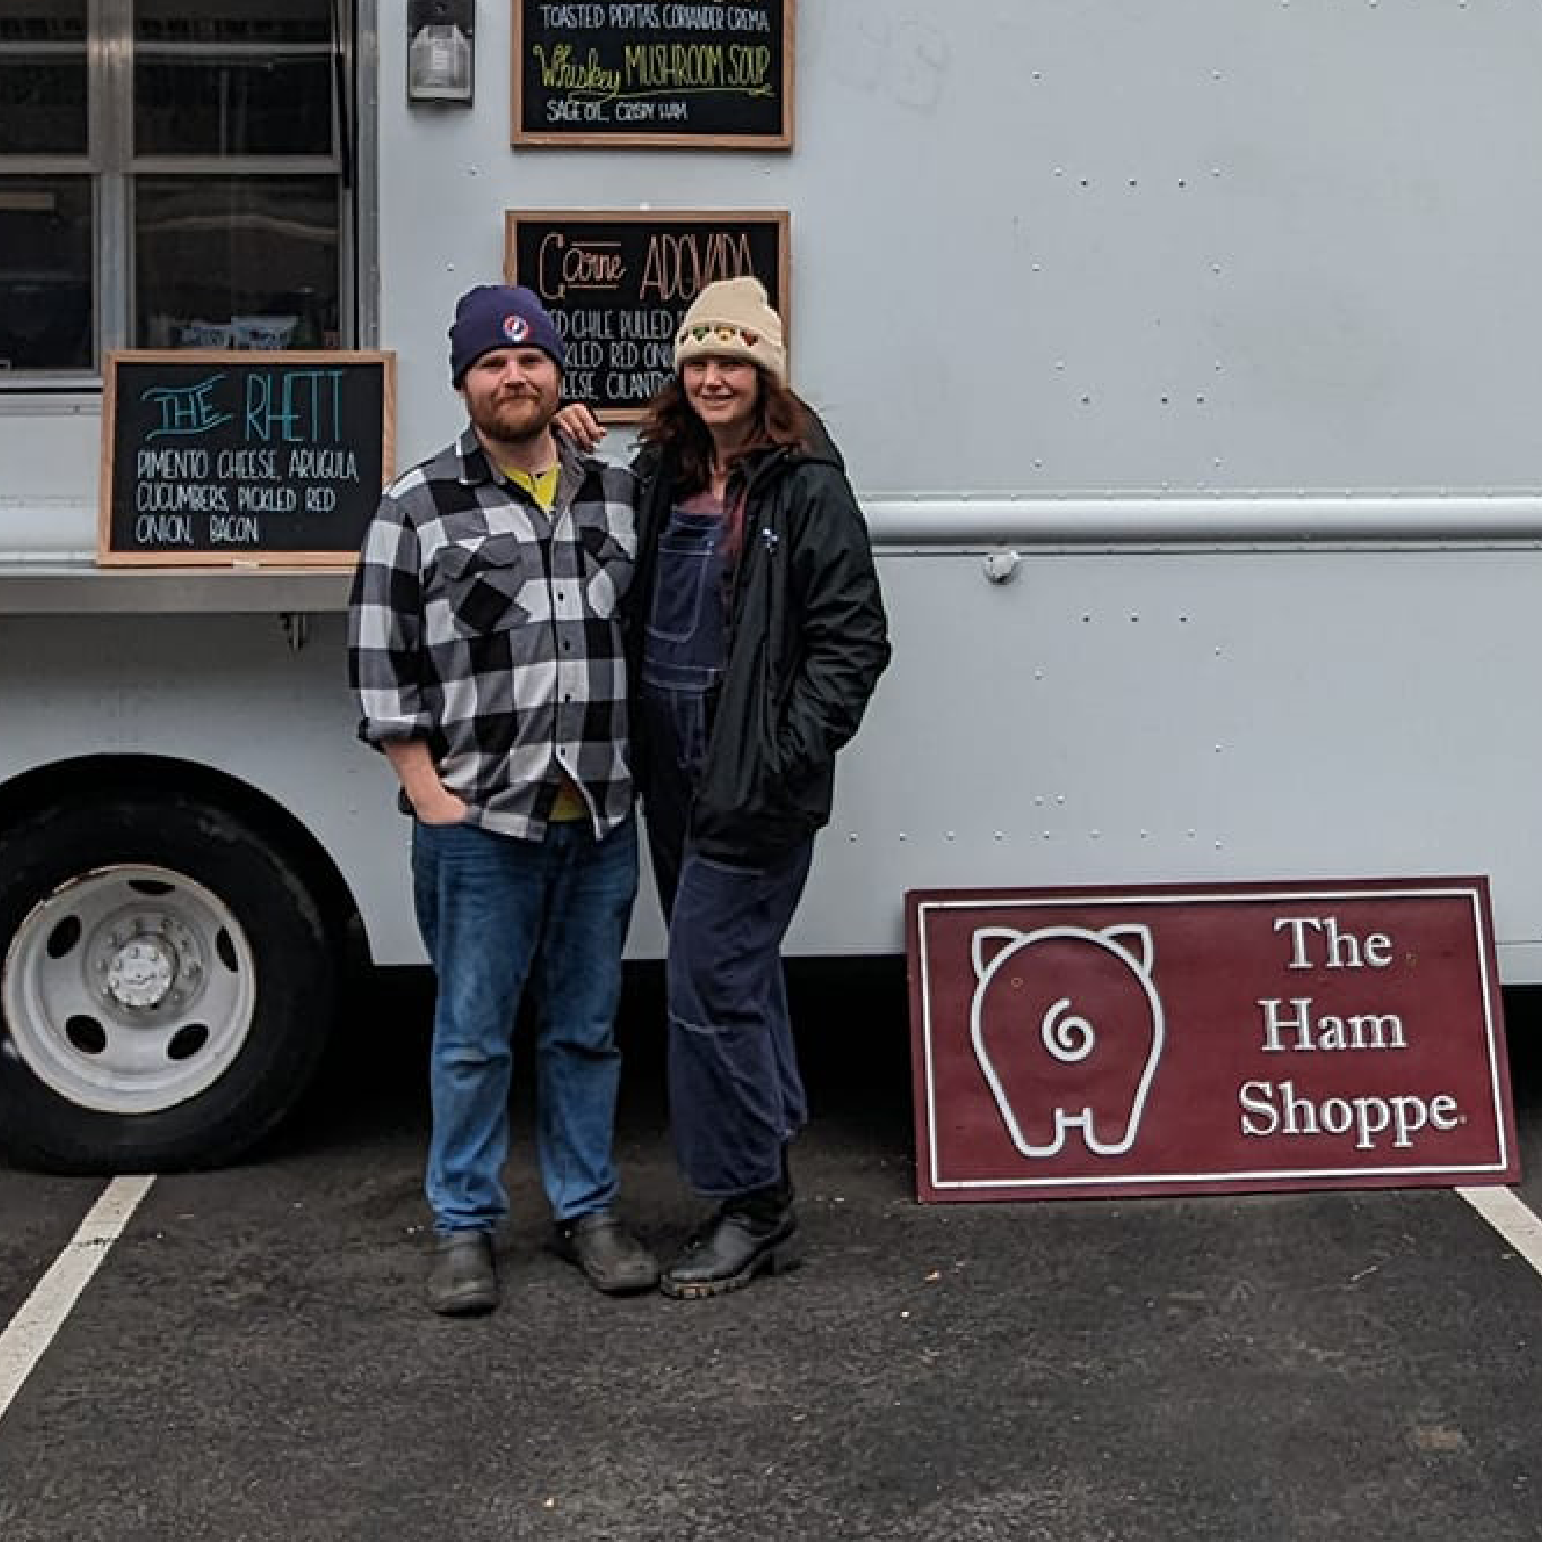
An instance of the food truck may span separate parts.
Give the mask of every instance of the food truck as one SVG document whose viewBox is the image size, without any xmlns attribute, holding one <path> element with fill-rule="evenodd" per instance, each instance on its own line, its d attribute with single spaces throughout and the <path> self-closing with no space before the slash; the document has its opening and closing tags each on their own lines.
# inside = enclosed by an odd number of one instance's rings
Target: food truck
<svg viewBox="0 0 1542 1542">
<path fill-rule="evenodd" d="M 0 1145 L 16 1161 L 99 1172 L 226 1161 L 275 1125 L 306 1085 L 357 959 L 420 963 L 390 768 L 358 742 L 343 658 L 349 552 L 382 478 L 432 453 L 461 427 L 444 332 L 461 291 L 505 276 L 537 287 L 570 339 L 569 391 L 607 410 L 607 453 L 625 457 L 636 410 L 669 370 L 673 319 L 709 279 L 756 270 L 787 317 L 793 383 L 829 425 L 870 519 L 896 656 L 838 777 L 837 801 L 788 950 L 834 956 L 901 953 L 906 891 L 917 887 L 1488 874 L 1504 980 L 1542 981 L 1542 731 L 1534 698 L 1542 634 L 1542 207 L 1531 193 L 1542 154 L 1542 10 L 1501 0 L 950 0 L 709 0 L 673 5 L 477 0 L 0 0 Z M 656 956 L 663 934 L 645 899 L 630 948 Z M 362 370 L 376 395 L 338 407 Z"/>
</svg>

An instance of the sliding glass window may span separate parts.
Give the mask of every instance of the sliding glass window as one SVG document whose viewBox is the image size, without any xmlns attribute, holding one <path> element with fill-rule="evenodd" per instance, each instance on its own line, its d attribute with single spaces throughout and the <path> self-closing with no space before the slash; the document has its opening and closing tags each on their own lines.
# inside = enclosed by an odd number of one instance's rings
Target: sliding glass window
<svg viewBox="0 0 1542 1542">
<path fill-rule="evenodd" d="M 352 244 L 344 0 L 0 0 L 0 388 L 79 387 L 97 382 L 103 352 L 117 347 L 333 347 L 351 343 L 349 262 Z"/>
</svg>

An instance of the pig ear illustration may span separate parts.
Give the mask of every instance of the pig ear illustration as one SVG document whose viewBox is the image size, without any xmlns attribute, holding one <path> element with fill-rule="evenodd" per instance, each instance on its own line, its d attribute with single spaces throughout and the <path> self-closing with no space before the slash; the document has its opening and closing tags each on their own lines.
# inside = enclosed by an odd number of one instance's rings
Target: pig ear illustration
<svg viewBox="0 0 1542 1542">
<path fill-rule="evenodd" d="M 997 957 L 1009 946 L 1021 940 L 1022 934 L 1012 929 L 987 927 L 975 931 L 972 938 L 972 953 L 974 969 L 977 979 L 982 979 Z"/>
<path fill-rule="evenodd" d="M 1154 961 L 1154 941 L 1148 926 L 1130 923 L 1118 925 L 1105 929 L 1102 935 L 1130 955 L 1141 972 L 1149 977 L 1152 972 Z"/>
</svg>

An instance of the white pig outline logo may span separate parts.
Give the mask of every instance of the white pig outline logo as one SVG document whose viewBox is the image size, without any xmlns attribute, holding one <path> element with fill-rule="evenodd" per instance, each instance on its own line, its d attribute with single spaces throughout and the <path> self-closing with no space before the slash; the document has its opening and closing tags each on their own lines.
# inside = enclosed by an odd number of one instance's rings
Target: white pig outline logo
<svg viewBox="0 0 1542 1542">
<path fill-rule="evenodd" d="M 1149 927 L 1129 922 L 1097 931 L 1071 926 L 1048 927 L 1025 933 L 1010 928 L 984 927 L 974 932 L 971 945 L 977 983 L 971 1007 L 971 1040 L 975 1056 L 1016 1149 L 1027 1158 L 1059 1155 L 1070 1129 L 1078 1128 L 1088 1151 L 1097 1156 L 1119 1156 L 1133 1147 L 1165 1038 L 1163 1005 L 1151 979 L 1155 950 Z M 1122 1141 L 1101 1141 L 1094 1130 L 1092 1109 L 1086 1106 L 1076 1111 L 1055 1108 L 1055 1136 L 1048 1145 L 1034 1145 L 1025 1137 L 983 1041 L 982 1005 L 992 982 L 1004 963 L 1031 945 L 1048 940 L 1075 940 L 1092 944 L 1113 955 L 1130 970 L 1145 992 L 1151 1013 L 1152 1043 L 1135 1095 Z M 1045 1050 L 1060 1063 L 1077 1063 L 1095 1053 L 1098 1039 L 1097 1025 L 1072 1012 L 1072 998 L 1063 995 L 1046 1010 L 1039 1024 L 1039 1038 Z M 991 943 L 1008 943 L 987 960 L 986 951 Z"/>
</svg>

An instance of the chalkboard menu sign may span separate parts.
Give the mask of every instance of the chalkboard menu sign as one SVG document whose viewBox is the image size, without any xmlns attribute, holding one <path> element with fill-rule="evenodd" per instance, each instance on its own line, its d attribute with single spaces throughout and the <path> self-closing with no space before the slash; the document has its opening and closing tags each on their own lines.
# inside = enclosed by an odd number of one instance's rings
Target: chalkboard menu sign
<svg viewBox="0 0 1542 1542">
<path fill-rule="evenodd" d="M 794 0 L 704 0 L 681 3 L 569 3 L 565 0 L 514 0 L 512 141 L 515 145 L 664 147 L 712 145 L 726 148 L 785 149 L 793 143 Z"/>
<path fill-rule="evenodd" d="M 506 215 L 506 275 L 509 282 L 527 285 L 539 295 L 566 342 L 565 398 L 590 405 L 602 421 L 623 422 L 639 420 L 647 402 L 673 375 L 674 338 L 688 307 L 705 284 L 750 273 L 759 278 L 788 329 L 789 216 L 786 211 L 665 211 L 642 213 L 585 211 L 509 211 Z"/>
<path fill-rule="evenodd" d="M 354 560 L 384 484 L 394 472 L 394 355 L 388 352 L 187 350 L 115 352 L 109 356 L 105 385 L 98 562 L 109 565 L 343 565 Z"/>
</svg>

